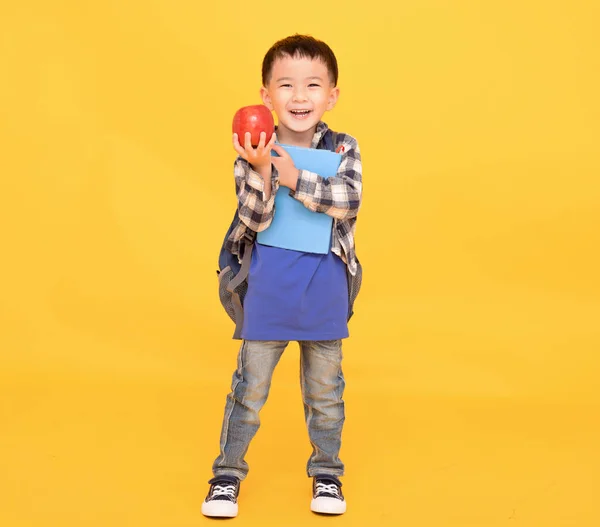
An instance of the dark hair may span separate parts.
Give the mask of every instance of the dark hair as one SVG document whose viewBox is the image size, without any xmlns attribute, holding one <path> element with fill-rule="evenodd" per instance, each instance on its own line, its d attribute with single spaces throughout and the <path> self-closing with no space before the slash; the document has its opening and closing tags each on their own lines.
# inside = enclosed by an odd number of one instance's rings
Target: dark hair
<svg viewBox="0 0 600 527">
<path fill-rule="evenodd" d="M 286 56 L 302 58 L 319 59 L 326 65 L 330 78 L 334 86 L 337 86 L 338 76 L 338 67 L 336 58 L 332 50 L 327 44 L 308 35 L 295 34 L 276 42 L 269 50 L 264 57 L 262 67 L 262 78 L 263 86 L 266 86 L 269 82 L 275 60 Z"/>
</svg>

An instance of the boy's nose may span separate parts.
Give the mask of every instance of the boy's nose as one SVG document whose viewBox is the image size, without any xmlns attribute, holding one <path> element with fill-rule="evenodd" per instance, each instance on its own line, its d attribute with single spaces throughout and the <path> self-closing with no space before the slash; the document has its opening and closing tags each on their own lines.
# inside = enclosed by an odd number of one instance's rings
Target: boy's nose
<svg viewBox="0 0 600 527">
<path fill-rule="evenodd" d="M 304 91 L 300 90 L 296 90 L 294 93 L 293 100 L 296 102 L 301 102 L 307 100 L 307 97 Z"/>
</svg>

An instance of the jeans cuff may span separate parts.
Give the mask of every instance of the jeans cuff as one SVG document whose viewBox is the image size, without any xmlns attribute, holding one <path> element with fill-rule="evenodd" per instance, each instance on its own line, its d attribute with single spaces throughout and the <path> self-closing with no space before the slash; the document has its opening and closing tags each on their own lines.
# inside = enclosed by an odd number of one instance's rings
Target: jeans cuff
<svg viewBox="0 0 600 527">
<path fill-rule="evenodd" d="M 308 471 L 308 477 L 324 477 L 324 478 L 328 477 L 334 479 L 341 485 L 339 478 L 343 476 L 343 472 L 337 471 L 331 471 L 316 469 Z"/>
<path fill-rule="evenodd" d="M 223 470 L 214 470 L 213 473 L 215 478 L 220 477 L 231 477 L 236 478 L 241 481 L 242 481 L 246 478 L 247 474 L 241 471 L 228 469 Z"/>
</svg>

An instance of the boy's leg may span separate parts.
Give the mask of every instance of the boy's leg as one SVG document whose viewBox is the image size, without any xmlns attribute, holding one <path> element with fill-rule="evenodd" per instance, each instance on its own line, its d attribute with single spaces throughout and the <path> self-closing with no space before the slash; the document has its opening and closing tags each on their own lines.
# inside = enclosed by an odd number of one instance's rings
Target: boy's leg
<svg viewBox="0 0 600 527">
<path fill-rule="evenodd" d="M 284 341 L 243 341 L 238 356 L 238 366 L 233 375 L 231 391 L 227 398 L 220 442 L 220 453 L 213 465 L 214 476 L 234 476 L 241 480 L 245 479 L 248 472 L 248 466 L 244 459 L 250 443 L 260 426 L 259 413 L 267 399 L 271 383 L 273 372 L 288 342 Z"/>
<path fill-rule="evenodd" d="M 344 472 L 344 466 L 339 457 L 342 430 L 345 417 L 343 395 L 345 383 L 341 366 L 342 358 L 342 340 L 332 341 L 300 341 L 301 355 L 300 373 L 306 422 L 313 452 L 308 461 L 307 470 L 309 477 L 320 475 L 342 476 Z"/>
</svg>

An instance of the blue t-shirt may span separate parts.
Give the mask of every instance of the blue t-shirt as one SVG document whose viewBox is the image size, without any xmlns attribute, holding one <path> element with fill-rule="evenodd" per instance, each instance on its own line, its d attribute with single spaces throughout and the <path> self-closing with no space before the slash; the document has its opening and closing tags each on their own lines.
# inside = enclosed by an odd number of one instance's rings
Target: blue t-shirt
<svg viewBox="0 0 600 527">
<path fill-rule="evenodd" d="M 244 300 L 244 319 L 241 337 L 246 340 L 264 340 L 307 341 L 343 339 L 349 336 L 347 323 L 348 313 L 348 285 L 346 265 L 339 257 L 330 251 L 326 254 L 312 254 L 263 245 L 255 242 L 248 279 L 248 290 Z"/>
</svg>

